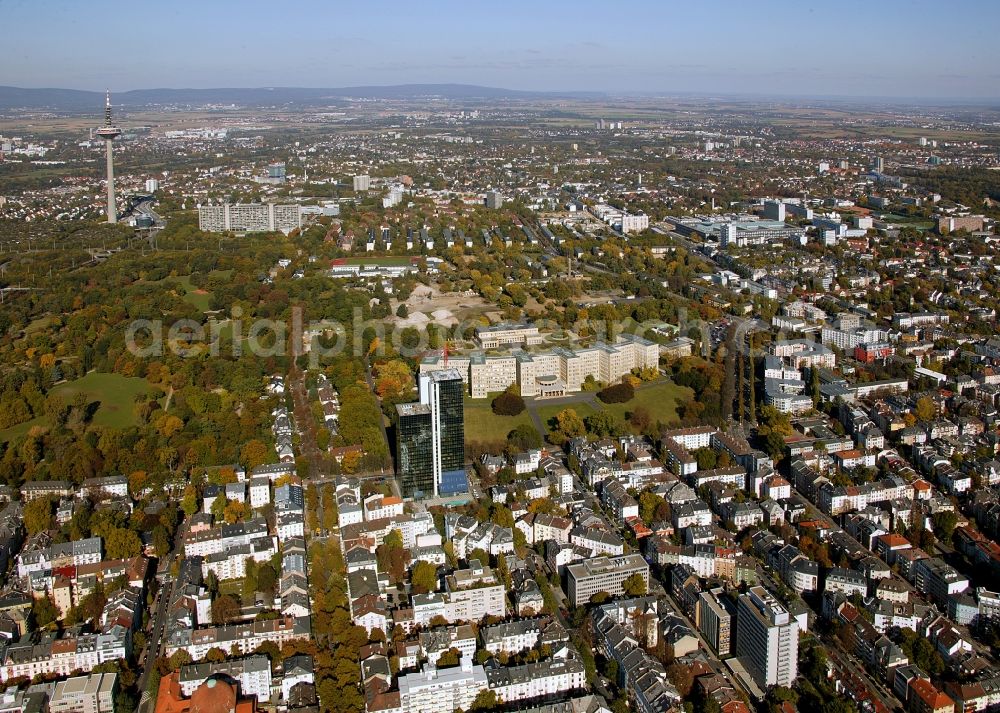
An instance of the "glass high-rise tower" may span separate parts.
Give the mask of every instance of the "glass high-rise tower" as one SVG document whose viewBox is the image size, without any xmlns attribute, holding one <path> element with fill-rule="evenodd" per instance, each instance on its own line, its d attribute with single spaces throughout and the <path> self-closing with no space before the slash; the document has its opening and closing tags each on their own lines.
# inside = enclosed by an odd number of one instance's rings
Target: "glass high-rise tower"
<svg viewBox="0 0 1000 713">
<path fill-rule="evenodd" d="M 467 492 L 467 478 L 465 468 L 464 433 L 464 397 L 465 389 L 460 372 L 456 369 L 447 369 L 420 375 L 420 402 L 430 406 L 434 437 L 434 448 L 433 452 L 436 496 Z"/>
<path fill-rule="evenodd" d="M 447 369 L 420 375 L 419 388 L 420 404 L 398 405 L 397 444 L 398 471 L 404 497 L 440 496 L 466 492 L 468 487 L 465 465 L 464 436 L 464 396 L 465 390 L 460 372 L 456 369 Z"/>
<path fill-rule="evenodd" d="M 397 469 L 403 496 L 408 498 L 425 496 L 434 492 L 434 475 L 432 457 L 432 417 L 430 407 L 422 403 L 397 404 L 396 445 Z"/>
</svg>

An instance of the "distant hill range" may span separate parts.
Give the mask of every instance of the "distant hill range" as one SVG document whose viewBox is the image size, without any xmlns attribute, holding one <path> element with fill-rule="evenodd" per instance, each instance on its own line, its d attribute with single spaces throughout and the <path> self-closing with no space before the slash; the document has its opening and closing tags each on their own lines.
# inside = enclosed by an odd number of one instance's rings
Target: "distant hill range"
<svg viewBox="0 0 1000 713">
<path fill-rule="evenodd" d="M 362 86 L 335 88 L 307 88 L 285 87 L 192 89 L 153 89 L 135 90 L 112 94 L 113 105 L 125 108 L 174 105 L 179 106 L 229 105 L 254 106 L 327 106 L 340 104 L 350 98 L 389 99 L 405 100 L 437 97 L 451 100 L 573 98 L 597 98 L 605 95 L 597 92 L 533 92 L 460 84 L 408 84 L 389 86 Z M 26 88 L 0 86 L 0 110 L 23 109 L 50 110 L 60 112 L 101 112 L 104 102 L 104 92 L 50 88 Z"/>
</svg>

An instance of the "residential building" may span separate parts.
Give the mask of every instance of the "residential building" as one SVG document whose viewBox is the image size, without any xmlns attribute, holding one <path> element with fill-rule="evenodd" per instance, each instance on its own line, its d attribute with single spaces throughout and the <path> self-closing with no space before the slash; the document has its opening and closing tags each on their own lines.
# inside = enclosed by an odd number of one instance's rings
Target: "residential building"
<svg viewBox="0 0 1000 713">
<path fill-rule="evenodd" d="M 762 688 L 778 685 L 788 687 L 792 686 L 797 675 L 798 640 L 799 628 L 797 620 L 791 617 L 788 610 L 763 587 L 754 586 L 738 599 L 737 613 L 736 652 L 754 681 Z"/>
<path fill-rule="evenodd" d="M 115 713 L 115 697 L 118 691 L 117 673 L 97 673 L 86 676 L 79 676 L 55 683 L 54 690 L 47 707 L 50 713 Z"/>
<path fill-rule="evenodd" d="M 438 669 L 432 666 L 427 666 L 418 673 L 408 673 L 400 676 L 398 680 L 400 710 L 409 713 L 452 713 L 457 708 L 468 709 L 480 691 L 488 687 L 488 683 L 486 673 L 482 666 L 472 664 L 471 660 L 461 659 L 461 666 L 444 669 Z"/>
<path fill-rule="evenodd" d="M 252 655 L 246 657 L 214 663 L 208 662 L 182 666 L 179 673 L 179 685 L 184 696 L 191 696 L 198 687 L 211 678 L 222 675 L 238 682 L 241 695 L 256 697 L 259 703 L 266 703 L 271 697 L 271 663 L 266 655 Z"/>
<path fill-rule="evenodd" d="M 302 226 L 301 206 L 294 204 L 277 205 L 272 203 L 234 204 L 225 204 L 217 205 L 199 205 L 199 229 L 206 232 L 234 232 L 241 233 L 281 231 L 287 235 L 293 230 L 300 230 Z"/>
<path fill-rule="evenodd" d="M 732 634 L 735 627 L 735 607 L 729 597 L 724 596 L 722 588 L 715 588 L 701 592 L 696 609 L 696 623 L 704 638 L 720 658 L 729 656 L 732 649 Z"/>
<path fill-rule="evenodd" d="M 564 695 L 573 691 L 585 690 L 587 686 L 585 668 L 582 662 L 575 658 L 545 660 L 520 666 L 492 667 L 486 670 L 488 685 L 504 703 L 525 700 L 541 699 Z"/>
<path fill-rule="evenodd" d="M 623 584 L 630 576 L 637 574 L 641 577 L 648 588 L 649 580 L 649 566 L 641 555 L 634 553 L 611 558 L 603 556 L 590 559 L 566 566 L 567 594 L 572 605 L 579 606 L 587 604 L 595 593 L 604 592 L 612 596 L 619 596 L 624 593 Z"/>
</svg>

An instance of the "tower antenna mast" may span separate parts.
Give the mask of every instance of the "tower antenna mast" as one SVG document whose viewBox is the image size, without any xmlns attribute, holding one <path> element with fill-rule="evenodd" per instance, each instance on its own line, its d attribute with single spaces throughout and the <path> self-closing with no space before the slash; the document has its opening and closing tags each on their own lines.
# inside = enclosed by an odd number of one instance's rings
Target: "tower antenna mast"
<svg viewBox="0 0 1000 713">
<path fill-rule="evenodd" d="M 105 120 L 104 125 L 96 131 L 97 135 L 105 140 L 106 149 L 107 183 L 107 222 L 113 224 L 117 222 L 116 201 L 114 182 L 114 174 L 112 142 L 122 134 L 121 129 L 113 125 L 112 112 L 109 89 L 106 93 Z"/>
</svg>

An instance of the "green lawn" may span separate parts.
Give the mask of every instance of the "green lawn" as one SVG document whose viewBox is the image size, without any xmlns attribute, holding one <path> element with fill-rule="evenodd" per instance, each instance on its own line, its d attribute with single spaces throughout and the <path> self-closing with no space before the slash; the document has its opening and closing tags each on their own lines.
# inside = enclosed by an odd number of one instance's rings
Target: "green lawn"
<svg viewBox="0 0 1000 713">
<path fill-rule="evenodd" d="M 466 441 L 503 441 L 511 430 L 522 424 L 535 425 L 529 412 L 534 408 L 547 432 L 551 421 L 562 410 L 571 408 L 584 419 L 602 409 L 611 412 L 624 420 L 627 414 L 642 406 L 648 410 L 653 421 L 669 422 L 675 418 L 678 403 L 690 392 L 687 388 L 679 386 L 667 379 L 660 378 L 656 381 L 640 385 L 633 400 L 623 404 L 604 404 L 597 399 L 593 404 L 584 401 L 573 403 L 547 403 L 543 400 L 530 402 L 528 408 L 516 417 L 498 416 L 492 412 L 490 399 L 465 400 L 465 431 Z"/>
<path fill-rule="evenodd" d="M 190 274 L 176 277 L 167 277 L 160 280 L 150 280 L 147 284 L 160 284 L 177 290 L 183 299 L 191 304 L 201 311 L 209 311 L 212 291 L 201 291 L 193 285 L 190 279 Z M 232 273 L 232 269 L 214 271 L 209 275 L 228 280 Z"/>
<path fill-rule="evenodd" d="M 654 382 L 643 384 L 637 389 L 635 397 L 627 403 L 619 404 L 605 404 L 599 400 L 595 400 L 594 404 L 586 403 L 541 405 L 536 409 L 543 424 L 548 428 L 550 422 L 562 409 L 573 408 L 580 417 L 584 419 L 600 410 L 606 410 L 623 419 L 640 405 L 648 410 L 653 422 L 661 421 L 666 423 L 676 418 L 676 411 L 679 401 L 690 392 L 686 387 L 681 387 L 666 379 L 660 379 Z"/>
<path fill-rule="evenodd" d="M 183 276 L 175 279 L 176 282 L 184 292 L 183 298 L 202 312 L 210 309 L 210 300 L 212 296 L 211 292 L 198 290 L 191 282 L 189 276 Z"/>
<path fill-rule="evenodd" d="M 101 403 L 93 417 L 93 425 L 119 429 L 135 425 L 135 417 L 133 407 L 135 394 L 147 393 L 153 389 L 146 380 L 134 377 L 126 377 L 115 374 L 92 372 L 82 378 L 55 386 L 52 391 L 62 396 L 67 400 L 71 400 L 75 394 L 82 392 L 87 394 L 90 399 Z M 7 442 L 23 435 L 34 426 L 44 424 L 44 417 L 39 417 L 0 432 L 0 442 Z"/>
<path fill-rule="evenodd" d="M 495 415 L 492 411 L 490 399 L 479 399 L 473 400 L 467 398 L 464 403 L 465 421 L 465 437 L 467 442 L 476 441 L 504 441 L 510 431 L 522 424 L 533 425 L 527 409 L 520 414 L 512 417 Z"/>
<path fill-rule="evenodd" d="M 690 390 L 685 387 L 679 386 L 666 378 L 647 384 L 641 385 L 636 391 L 636 395 L 631 401 L 621 404 L 601 404 L 605 409 L 624 418 L 626 413 L 632 412 L 639 406 L 643 406 L 649 411 L 653 422 L 660 421 L 666 423 L 675 418 L 677 406 L 682 398 L 689 394 Z"/>
<path fill-rule="evenodd" d="M 551 430 L 550 425 L 550 421 L 560 412 L 566 409 L 572 409 L 583 419 L 595 413 L 596 409 L 586 402 L 581 402 L 577 403 L 544 405 L 536 408 L 541 421 L 547 430 Z M 544 401 L 535 403 L 544 403 Z"/>
</svg>

